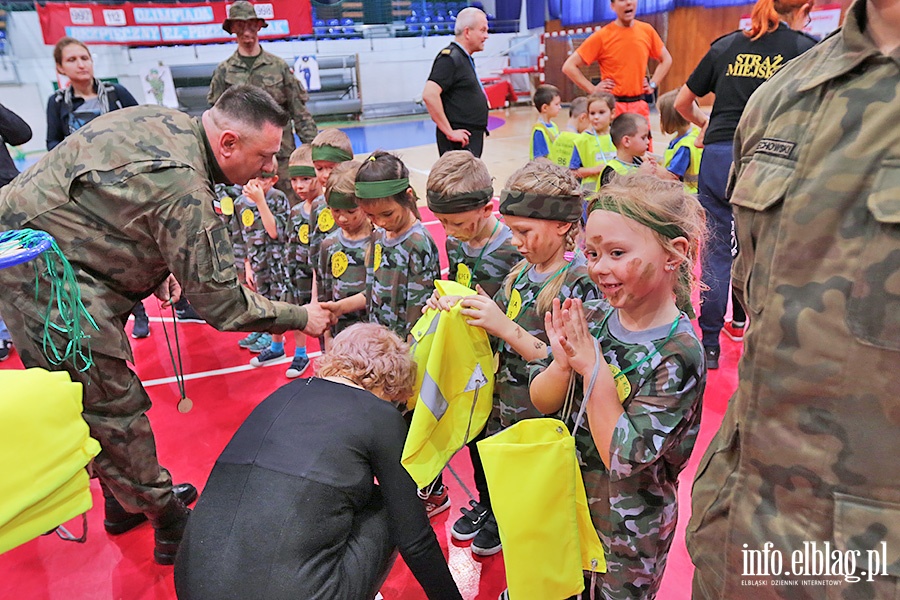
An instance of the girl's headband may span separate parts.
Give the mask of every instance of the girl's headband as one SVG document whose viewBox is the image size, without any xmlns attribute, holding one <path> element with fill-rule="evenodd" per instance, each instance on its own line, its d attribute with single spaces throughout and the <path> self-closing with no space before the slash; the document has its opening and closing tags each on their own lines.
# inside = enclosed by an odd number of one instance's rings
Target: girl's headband
<svg viewBox="0 0 900 600">
<path fill-rule="evenodd" d="M 409 178 L 387 180 L 370 182 L 363 182 L 357 181 L 355 184 L 356 197 L 360 199 L 371 199 L 386 198 L 404 192 L 410 187 Z"/>
</svg>

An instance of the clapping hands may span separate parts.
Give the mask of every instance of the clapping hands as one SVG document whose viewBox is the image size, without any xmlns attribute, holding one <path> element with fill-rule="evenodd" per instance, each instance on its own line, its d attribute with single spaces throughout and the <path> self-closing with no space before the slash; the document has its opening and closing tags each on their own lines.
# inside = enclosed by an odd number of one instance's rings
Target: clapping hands
<svg viewBox="0 0 900 600">
<path fill-rule="evenodd" d="M 590 332 L 581 299 L 568 298 L 561 304 L 558 298 L 553 300 L 552 310 L 545 315 L 545 324 L 546 332 L 549 338 L 554 360 L 560 368 L 574 370 L 583 377 L 589 377 L 593 371 L 597 358 L 594 347 L 594 339 Z M 601 354 L 599 360 L 604 360 Z"/>
</svg>

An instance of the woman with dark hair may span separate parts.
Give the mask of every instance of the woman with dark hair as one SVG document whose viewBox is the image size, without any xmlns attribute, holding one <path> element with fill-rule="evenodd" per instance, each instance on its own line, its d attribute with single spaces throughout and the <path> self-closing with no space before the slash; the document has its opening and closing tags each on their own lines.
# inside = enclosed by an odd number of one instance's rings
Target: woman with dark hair
<svg viewBox="0 0 900 600">
<path fill-rule="evenodd" d="M 351 326 L 336 336 L 330 351 L 319 360 L 316 378 L 298 380 L 281 388 L 262 402 L 241 426 L 215 464 L 203 494 L 188 524 L 175 565 L 175 587 L 181 600 L 221 600 L 249 598 L 323 600 L 370 600 L 377 594 L 399 552 L 431 600 L 462 600 L 418 496 L 415 483 L 399 463 L 407 426 L 393 403 L 403 404 L 411 396 L 416 372 L 406 344 L 383 326 L 366 323 Z"/>
<path fill-rule="evenodd" d="M 708 369 L 717 369 L 720 350 L 719 336 L 724 327 L 726 335 L 737 341 L 742 340 L 746 319 L 743 308 L 737 301 L 733 301 L 733 321 L 725 325 L 724 319 L 728 301 L 732 255 L 733 216 L 726 192 L 727 180 L 732 161 L 732 145 L 736 128 L 749 98 L 757 88 L 789 61 L 814 46 L 817 41 L 800 31 L 808 22 L 814 0 L 757 0 L 752 12 L 750 29 L 736 31 L 715 40 L 675 99 L 675 107 L 686 119 L 702 129 L 699 138 L 704 148 L 699 175 L 699 199 L 706 211 L 709 235 L 704 250 L 701 301 L 699 320 Z M 709 119 L 700 109 L 694 100 L 711 92 L 715 92 L 715 101 Z"/>
</svg>

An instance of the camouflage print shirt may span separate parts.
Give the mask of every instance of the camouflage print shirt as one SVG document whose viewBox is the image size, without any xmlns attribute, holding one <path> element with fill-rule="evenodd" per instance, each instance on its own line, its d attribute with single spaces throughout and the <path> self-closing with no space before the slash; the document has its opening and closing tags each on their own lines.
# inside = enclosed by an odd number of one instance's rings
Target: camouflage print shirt
<svg viewBox="0 0 900 600">
<path fill-rule="evenodd" d="M 275 100 L 290 116 L 292 121 L 285 128 L 279 153 L 279 161 L 288 159 L 295 147 L 294 138 L 294 130 L 303 143 L 310 143 L 318 133 L 314 119 L 307 109 L 308 95 L 285 61 L 278 57 L 263 50 L 249 69 L 237 51 L 229 58 L 217 66 L 211 79 L 208 100 L 212 106 L 226 90 L 235 85 L 249 84 L 263 89 L 271 95 Z"/>
<path fill-rule="evenodd" d="M 287 199 L 282 192 L 273 187 L 266 193 L 266 202 L 274 218 L 277 229 L 277 238 L 271 238 L 265 228 L 257 206 L 251 199 L 242 195 L 235 204 L 235 217 L 240 222 L 245 253 L 255 277 L 257 291 L 264 296 L 273 300 L 285 299 L 286 283 L 288 278 L 286 259 L 287 225 L 290 219 L 290 207 Z"/>
<path fill-rule="evenodd" d="M 499 340 L 498 362 L 499 368 L 495 376 L 493 407 L 486 428 L 487 435 L 492 435 L 523 419 L 543 416 L 531 402 L 528 387 L 529 383 L 527 361 L 503 342 Z M 536 297 L 543 286 L 555 273 L 539 274 L 530 265 L 514 285 L 512 296 L 517 290 L 521 300 L 521 307 L 517 317 L 511 317 L 525 330 L 545 343 L 549 340 L 545 331 L 543 314 L 539 314 L 536 305 Z M 564 282 L 558 297 L 562 300 L 566 298 L 579 298 L 586 301 L 599 299 L 600 293 L 589 277 L 584 256 L 578 252 L 565 273 Z M 509 300 L 503 286 L 493 298 L 501 309 L 509 315 Z"/>
<path fill-rule="evenodd" d="M 499 221 L 498 229 L 490 241 L 484 247 L 476 248 L 451 236 L 447 236 L 445 245 L 449 263 L 449 272 L 448 279 L 462 283 L 474 289 L 476 284 L 480 285 L 492 298 L 500 288 L 505 278 L 522 257 L 511 242 L 512 234 L 508 226 Z M 459 267 L 462 263 L 466 268 L 461 272 Z"/>
<path fill-rule="evenodd" d="M 707 598 L 894 598 L 900 585 L 900 404 L 897 399 L 900 360 L 900 53 L 883 54 L 865 31 L 870 3 L 858 0 L 847 11 L 842 29 L 788 64 L 751 96 L 735 137 L 736 177 L 732 196 L 739 250 L 733 269 L 733 285 L 749 315 L 736 392 L 701 463 L 694 485 L 687 546 L 696 565 L 695 592 Z M 783 556 L 785 571 L 795 572 L 789 558 L 813 547 L 823 552 L 826 543 L 843 557 L 856 556 L 854 582 L 837 576 L 834 587 L 810 587 L 802 581 L 825 576 L 744 576 L 745 567 L 752 556 L 759 574 L 762 551 Z M 801 587 L 776 585 L 772 579 L 797 581 Z M 748 592 L 748 579 L 762 584 Z"/>
<path fill-rule="evenodd" d="M 286 271 L 289 281 L 288 292 L 296 304 L 307 304 L 311 299 L 313 271 L 310 257 L 311 221 L 312 207 L 307 211 L 306 202 L 301 202 L 290 208 L 290 221 L 286 249 Z"/>
<path fill-rule="evenodd" d="M 241 195 L 241 187 L 236 185 L 216 184 L 214 188 L 218 203 L 214 205 L 217 213 L 222 221 L 226 224 L 230 233 L 235 260 L 235 264 L 239 275 L 243 269 L 243 260 L 246 256 L 240 222 L 239 216 L 234 211 L 235 202 Z M 231 203 L 231 209 L 230 214 L 225 214 L 224 210 L 227 208 L 227 203 Z"/>
<path fill-rule="evenodd" d="M 324 195 L 321 195 L 314 201 L 311 215 L 310 258 L 310 262 L 313 270 L 317 270 L 318 266 L 319 252 L 321 244 L 326 236 L 338 229 L 333 217 L 331 210 L 327 205 Z"/>
<path fill-rule="evenodd" d="M 434 290 L 433 280 L 440 279 L 439 253 L 435 242 L 419 220 L 412 227 L 398 238 L 388 239 L 384 230 L 379 228 L 373 232 L 373 248 L 367 264 L 366 278 L 367 306 L 370 321 L 385 325 L 406 341 L 414 324 L 420 318 L 426 302 Z"/>
<path fill-rule="evenodd" d="M 340 228 L 335 228 L 322 242 L 319 249 L 319 259 L 317 263 L 317 286 L 318 298 L 321 302 L 341 300 L 366 291 L 366 255 L 371 252 L 372 242 L 372 234 L 357 240 L 348 239 Z M 340 315 L 337 325 L 332 328 L 332 334 L 335 335 L 350 325 L 365 320 L 365 311 Z"/>
<path fill-rule="evenodd" d="M 593 521 L 606 553 L 607 573 L 601 576 L 599 584 L 602 599 L 621 600 L 655 597 L 662 579 L 677 520 L 678 475 L 690 457 L 699 431 L 702 397 L 707 379 L 702 347 L 687 316 L 682 314 L 674 328 L 669 324 L 643 331 L 628 331 L 622 325 L 615 310 L 604 320 L 610 309 L 605 301 L 586 302 L 585 309 L 591 334 L 599 339 L 606 362 L 618 372 L 625 372 L 616 379 L 628 383 L 619 386 L 624 412 L 615 426 L 610 451 L 611 469 L 603 463 L 585 418 L 575 435 L 577 452 Z M 571 431 L 583 403 L 583 379 L 576 375 L 573 409 L 565 420 Z M 531 380 L 548 366 L 553 358 L 529 363 Z"/>
<path fill-rule="evenodd" d="M 158 106 L 137 106 L 104 114 L 66 138 L 62 143 L 0 191 L 0 222 L 10 229 L 33 228 L 51 233 L 77 273 L 82 299 L 101 330 L 92 334 L 92 351 L 123 359 L 131 360 L 131 346 L 122 326 L 136 302 L 147 296 L 172 272 L 197 310 L 214 327 L 226 330 L 262 330 L 278 332 L 306 327 L 305 308 L 273 302 L 242 287 L 237 279 L 229 232 L 216 213 L 214 183 L 229 183 L 219 168 L 200 121 L 176 110 Z M 19 311 L 29 320 L 43 324 L 43 312 L 49 301 L 50 286 L 40 285 L 36 302 L 34 266 L 27 264 L 0 269 L 0 312 Z M 49 318 L 59 321 L 55 310 Z"/>
</svg>

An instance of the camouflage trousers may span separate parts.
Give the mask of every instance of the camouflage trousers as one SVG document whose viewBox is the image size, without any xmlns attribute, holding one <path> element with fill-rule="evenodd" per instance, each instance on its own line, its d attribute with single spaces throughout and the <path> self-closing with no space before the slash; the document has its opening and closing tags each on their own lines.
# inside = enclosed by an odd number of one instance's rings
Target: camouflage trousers
<svg viewBox="0 0 900 600">
<path fill-rule="evenodd" d="M 7 310 L 4 314 L 17 351 L 26 368 L 40 367 L 49 370 L 67 370 L 73 382 L 82 383 L 84 392 L 82 416 L 89 426 L 91 436 L 99 442 L 102 451 L 93 459 L 92 470 L 102 483 L 129 512 L 142 512 L 152 519 L 172 500 L 172 480 L 169 472 L 158 463 L 154 436 L 146 412 L 151 406 L 151 401 L 138 378 L 122 359 L 103 354 L 103 346 L 95 339 L 92 348 L 94 365 L 82 374 L 68 365 L 53 367 L 42 353 L 43 324 L 28 318 L 18 311 Z M 62 342 L 61 338 L 55 340 L 58 345 Z"/>
</svg>

